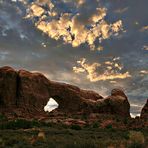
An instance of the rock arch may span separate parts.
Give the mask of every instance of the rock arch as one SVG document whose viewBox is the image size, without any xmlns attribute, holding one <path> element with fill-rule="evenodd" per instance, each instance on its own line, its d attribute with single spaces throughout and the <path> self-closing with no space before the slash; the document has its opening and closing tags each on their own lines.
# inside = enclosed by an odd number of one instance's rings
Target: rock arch
<svg viewBox="0 0 148 148">
<path fill-rule="evenodd" d="M 4 108 L 9 107 L 13 110 L 15 108 L 23 109 L 29 113 L 33 113 L 37 111 L 44 114 L 44 106 L 48 103 L 49 98 L 53 98 L 59 105 L 58 110 L 67 113 L 76 114 L 77 112 L 86 113 L 91 113 L 95 112 L 100 113 L 98 112 L 117 114 L 121 116 L 129 116 L 129 109 L 130 107 L 127 98 L 122 90 L 116 89 L 112 91 L 111 96 L 104 98 L 97 93 L 93 91 L 83 90 L 75 86 L 68 84 L 56 82 L 48 80 L 45 76 L 39 73 L 32 73 L 25 70 L 16 71 L 9 67 L 0 68 L 0 96 L 2 97 L 1 101 L 4 102 Z"/>
</svg>

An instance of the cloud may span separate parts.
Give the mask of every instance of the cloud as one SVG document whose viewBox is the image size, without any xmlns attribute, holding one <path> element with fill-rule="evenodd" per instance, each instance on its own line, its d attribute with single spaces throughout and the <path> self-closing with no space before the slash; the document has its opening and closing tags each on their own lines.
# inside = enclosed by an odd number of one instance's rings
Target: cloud
<svg viewBox="0 0 148 148">
<path fill-rule="evenodd" d="M 128 92 L 128 96 L 132 96 L 130 97 L 134 96 L 138 96 L 140 100 L 140 98 L 145 98 L 146 99 L 148 95 L 147 86 L 146 82 L 147 84 L 147 79 L 145 82 L 145 86 L 147 87 L 143 87 L 141 86 L 143 85 L 139 85 L 142 87 L 139 88 L 135 88 L 129 91 L 131 92 Z"/>
<path fill-rule="evenodd" d="M 117 84 L 117 81 L 110 81 L 110 83 L 115 84 Z"/>
<path fill-rule="evenodd" d="M 130 113 L 130 115 L 132 118 L 139 117 L 140 117 L 140 114 L 136 113 Z"/>
<path fill-rule="evenodd" d="M 46 11 L 41 7 L 39 6 L 34 4 L 34 6 L 33 4 L 30 8 L 32 11 L 32 15 L 35 16 L 39 17 Z"/>
<path fill-rule="evenodd" d="M 95 43 L 95 41 L 99 41 L 100 43 L 104 40 L 109 38 L 112 36 L 116 36 L 122 30 L 123 30 L 122 22 L 123 21 L 119 20 L 113 23 L 108 23 L 105 19 L 106 14 L 107 16 L 107 9 L 99 6 L 99 2 L 95 1 L 92 5 L 89 1 L 82 0 L 78 0 L 74 1 L 75 5 L 71 8 L 72 10 L 67 9 L 61 10 L 61 5 L 65 8 L 67 8 L 69 3 L 74 3 L 71 1 L 69 2 L 65 0 L 65 1 L 60 2 L 62 3 L 60 6 L 59 2 L 53 1 L 54 2 L 45 0 L 41 1 L 42 0 L 36 0 L 36 1 L 30 4 L 28 2 L 28 13 L 25 18 L 29 18 L 33 20 L 35 26 L 40 30 L 46 34 L 51 38 L 57 40 L 58 40 L 62 39 L 66 44 L 70 44 L 74 47 L 77 47 L 84 43 L 88 44 L 91 49 L 95 49 L 96 48 Z M 97 49 L 100 50 L 100 48 Z"/>
<path fill-rule="evenodd" d="M 143 26 L 140 30 L 141 32 L 148 31 L 148 24 L 147 26 Z"/>
<path fill-rule="evenodd" d="M 10 55 L 11 54 L 7 51 L 0 51 L 0 58 L 3 62 L 6 58 L 6 57 Z"/>
<path fill-rule="evenodd" d="M 123 79 L 131 77 L 131 75 L 127 72 L 121 73 L 122 68 L 123 70 L 123 66 L 122 66 L 118 63 L 117 62 L 118 58 L 115 58 L 111 61 L 107 61 L 102 64 L 98 63 L 88 64 L 87 65 L 86 60 L 84 57 L 82 60 L 78 61 L 77 62 L 79 66 L 77 67 L 73 67 L 73 71 L 76 73 L 85 73 L 83 72 L 87 73 L 87 79 L 88 79 L 92 82 L 101 81 L 110 80 L 119 79 Z M 102 69 L 102 67 L 105 69 L 101 70 L 99 69 Z M 105 65 L 110 65 L 108 66 L 103 66 Z M 111 81 L 114 83 L 115 83 L 115 81 Z M 102 71 L 103 71 L 103 73 L 99 72 Z"/>
<path fill-rule="evenodd" d="M 140 74 L 144 75 L 148 75 L 148 70 L 142 70 L 141 69 Z"/>
<path fill-rule="evenodd" d="M 86 1 L 87 0 L 77 0 L 75 1 L 78 3 L 78 7 L 79 6 L 83 5 Z"/>
<path fill-rule="evenodd" d="M 135 104 L 131 103 L 130 106 L 133 107 L 142 108 L 144 106 L 137 104 Z"/>
<path fill-rule="evenodd" d="M 126 12 L 129 8 L 130 7 L 126 7 L 124 8 L 120 8 L 115 10 L 114 12 L 117 13 L 121 14 L 122 13 Z"/>
<path fill-rule="evenodd" d="M 22 40 L 26 39 L 27 41 L 28 39 L 28 35 L 24 29 L 26 28 L 23 23 L 24 23 L 22 19 L 23 11 L 21 8 L 16 5 L 11 5 L 11 3 L 7 3 L 5 0 L 3 3 L 3 0 L 0 4 L 0 33 L 2 36 L 6 38 L 15 32 L 18 37 Z M 13 2 L 15 2 L 14 0 Z"/>
<path fill-rule="evenodd" d="M 145 50 L 147 50 L 148 52 L 148 45 L 144 45 L 142 49 Z"/>
</svg>

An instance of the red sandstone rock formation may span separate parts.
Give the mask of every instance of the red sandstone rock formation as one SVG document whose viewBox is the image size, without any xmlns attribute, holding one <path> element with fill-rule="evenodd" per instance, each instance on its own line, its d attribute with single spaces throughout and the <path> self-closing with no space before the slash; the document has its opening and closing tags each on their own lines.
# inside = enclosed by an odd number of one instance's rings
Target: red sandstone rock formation
<svg viewBox="0 0 148 148">
<path fill-rule="evenodd" d="M 77 114 L 78 112 L 83 114 L 98 113 L 113 114 L 125 117 L 129 117 L 129 110 L 130 106 L 126 96 L 123 91 L 119 89 L 115 89 L 111 91 L 111 96 L 104 98 L 97 93 L 93 91 L 83 90 L 75 86 L 63 83 L 54 82 L 49 80 L 43 75 L 39 73 L 31 73 L 24 70 L 16 71 L 10 67 L 4 67 L 0 69 L 0 102 L 1 112 L 5 111 L 10 112 L 16 111 L 19 115 L 24 114 L 29 114 L 38 115 L 38 113 L 45 114 L 43 110 L 44 107 L 48 101 L 50 97 L 54 98 L 58 103 L 60 107 L 56 110 L 69 114 Z"/>
</svg>

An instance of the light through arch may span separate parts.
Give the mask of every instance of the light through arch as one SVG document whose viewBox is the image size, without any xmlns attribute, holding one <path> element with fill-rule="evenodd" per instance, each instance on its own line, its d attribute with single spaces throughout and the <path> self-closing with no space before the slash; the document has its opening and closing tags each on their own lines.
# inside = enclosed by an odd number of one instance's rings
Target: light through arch
<svg viewBox="0 0 148 148">
<path fill-rule="evenodd" d="M 46 112 L 50 112 L 54 110 L 59 107 L 59 104 L 52 98 L 51 97 L 44 108 L 45 113 Z"/>
</svg>

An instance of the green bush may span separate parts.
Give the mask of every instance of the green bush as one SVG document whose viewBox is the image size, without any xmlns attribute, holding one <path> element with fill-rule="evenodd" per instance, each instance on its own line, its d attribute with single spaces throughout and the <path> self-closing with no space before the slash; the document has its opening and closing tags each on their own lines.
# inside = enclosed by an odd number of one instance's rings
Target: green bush
<svg viewBox="0 0 148 148">
<path fill-rule="evenodd" d="M 83 114 L 81 117 L 82 120 L 87 120 L 87 118 L 88 118 L 86 114 Z"/>
<path fill-rule="evenodd" d="M 96 122 L 91 126 L 94 128 L 98 128 L 99 126 L 98 122 Z"/>
<path fill-rule="evenodd" d="M 130 144 L 128 148 L 144 148 L 143 144 L 135 142 L 134 142 Z"/>
<path fill-rule="evenodd" d="M 128 124 L 128 118 L 126 118 L 125 117 L 124 122 L 125 125 Z"/>
<path fill-rule="evenodd" d="M 37 121 L 33 120 L 34 121 L 30 121 L 23 119 L 16 119 L 16 120 L 5 122 L 1 124 L 0 125 L 0 129 L 19 129 L 23 128 L 21 129 L 26 129 L 34 127 L 39 127 L 43 125 L 43 124 Z"/>
<path fill-rule="evenodd" d="M 79 141 L 77 144 L 76 142 L 72 143 L 66 145 L 65 148 L 98 148 L 98 144 L 97 146 L 93 141 L 88 140 L 90 141 Z"/>
<path fill-rule="evenodd" d="M 31 126 L 30 122 L 22 119 L 17 119 L 17 120 L 6 122 L 8 123 L 4 124 L 4 127 L 7 129 L 18 129 L 23 128 L 24 129 L 31 128 Z"/>
<path fill-rule="evenodd" d="M 122 135 L 123 138 L 127 140 L 129 140 L 129 136 L 128 132 L 123 132 Z"/>
<path fill-rule="evenodd" d="M 81 130 L 82 129 L 81 126 L 77 125 L 71 125 L 71 129 L 77 130 Z"/>
<path fill-rule="evenodd" d="M 112 129 L 112 125 L 110 124 L 106 126 L 106 129 Z"/>
<path fill-rule="evenodd" d="M 7 118 L 5 115 L 1 114 L 0 115 L 0 121 L 4 121 L 8 119 Z"/>
<path fill-rule="evenodd" d="M 138 131 L 130 131 L 129 133 L 129 137 L 130 141 L 134 142 L 132 143 L 136 143 L 143 144 L 145 142 L 145 138 L 142 132 Z"/>
</svg>

